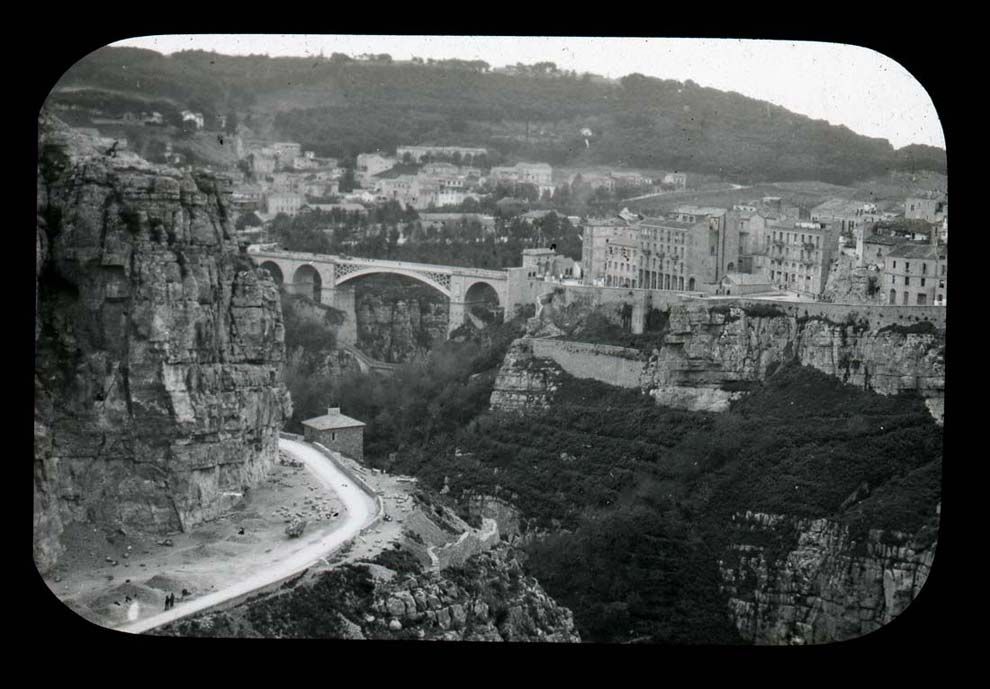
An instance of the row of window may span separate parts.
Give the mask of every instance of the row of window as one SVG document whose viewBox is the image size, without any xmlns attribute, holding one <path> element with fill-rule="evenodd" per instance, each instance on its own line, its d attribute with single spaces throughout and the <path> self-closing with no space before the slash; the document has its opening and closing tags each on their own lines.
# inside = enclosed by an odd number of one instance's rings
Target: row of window
<svg viewBox="0 0 990 689">
<path fill-rule="evenodd" d="M 792 232 L 773 231 L 772 236 L 774 241 L 785 241 L 789 243 L 798 243 L 798 233 Z M 800 234 L 800 243 L 812 243 L 812 239 L 817 249 L 820 248 L 820 243 L 821 237 L 817 235 L 810 235 Z"/>
<path fill-rule="evenodd" d="M 928 271 L 928 262 L 921 262 L 922 267 L 921 274 L 926 275 Z M 947 274 L 947 264 L 942 262 L 940 271 L 943 276 Z M 904 272 L 909 274 L 911 264 L 908 260 L 904 264 Z M 892 260 L 892 269 L 896 271 L 897 265 L 897 260 Z"/>
<path fill-rule="evenodd" d="M 911 276 L 904 276 L 903 286 L 911 286 Z M 941 278 L 938 282 L 938 288 L 945 288 L 945 280 Z M 926 277 L 920 277 L 920 286 L 925 288 L 926 284 Z M 897 285 L 897 276 L 892 274 L 891 279 L 891 285 Z"/>
<path fill-rule="evenodd" d="M 916 305 L 927 305 L 927 295 L 924 293 L 917 293 L 916 298 Z M 897 305 L 897 291 L 891 288 L 889 295 L 889 305 Z M 909 305 L 910 301 L 910 294 L 907 290 L 902 293 L 901 305 Z M 941 305 L 944 301 L 944 295 L 940 294 L 936 294 L 934 300 L 934 305 Z"/>
</svg>

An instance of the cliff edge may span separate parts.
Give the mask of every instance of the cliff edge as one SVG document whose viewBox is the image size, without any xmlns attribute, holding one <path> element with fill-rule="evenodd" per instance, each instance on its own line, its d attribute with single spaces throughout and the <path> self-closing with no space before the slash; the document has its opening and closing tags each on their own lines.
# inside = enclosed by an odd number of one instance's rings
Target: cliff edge
<svg viewBox="0 0 990 689">
<path fill-rule="evenodd" d="M 264 476 L 277 458 L 278 432 L 291 404 L 281 379 L 284 350 L 284 329 L 276 285 L 240 254 L 226 212 L 228 182 L 222 177 L 153 165 L 43 116 L 40 132 L 36 278 L 34 553 L 40 571 L 49 571 L 64 548 L 58 541 L 65 525 L 73 522 L 160 532 L 184 529 L 215 517 Z"/>
</svg>

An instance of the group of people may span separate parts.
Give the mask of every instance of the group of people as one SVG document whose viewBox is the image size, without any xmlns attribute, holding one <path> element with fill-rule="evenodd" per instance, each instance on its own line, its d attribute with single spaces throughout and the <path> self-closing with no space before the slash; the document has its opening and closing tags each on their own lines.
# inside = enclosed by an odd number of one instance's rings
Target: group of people
<svg viewBox="0 0 990 689">
<path fill-rule="evenodd" d="M 171 593 L 166 596 L 164 610 L 168 611 L 174 607 L 175 601 L 175 593 Z"/>
</svg>

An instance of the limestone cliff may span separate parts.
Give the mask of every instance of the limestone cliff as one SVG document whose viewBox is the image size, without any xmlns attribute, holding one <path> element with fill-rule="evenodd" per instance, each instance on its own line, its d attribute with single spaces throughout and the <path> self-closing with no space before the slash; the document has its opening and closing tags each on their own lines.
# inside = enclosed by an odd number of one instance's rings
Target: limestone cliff
<svg viewBox="0 0 990 689">
<path fill-rule="evenodd" d="M 558 382 L 562 374 L 560 367 L 548 359 L 534 357 L 531 343 L 525 339 L 520 339 L 513 342 L 506 354 L 494 382 L 490 402 L 491 409 L 506 411 L 521 411 L 548 407 L 558 386 Z"/>
<path fill-rule="evenodd" d="M 907 327 L 874 324 L 865 318 L 850 318 L 838 323 L 822 317 L 800 317 L 774 312 L 773 306 L 757 310 L 734 306 L 671 305 L 667 332 L 644 368 L 640 386 L 663 405 L 723 412 L 731 401 L 772 373 L 782 364 L 792 361 L 812 367 L 852 385 L 885 394 L 914 393 L 940 404 L 944 388 L 944 331 L 926 321 Z"/>
<path fill-rule="evenodd" d="M 372 358 L 389 363 L 402 363 L 422 357 L 432 347 L 433 343 L 446 337 L 448 317 L 448 308 L 438 293 L 430 294 L 429 289 L 418 285 L 408 285 L 400 289 L 382 279 L 368 278 L 356 290 L 356 316 L 358 348 Z"/>
<path fill-rule="evenodd" d="M 40 154 L 35 385 L 35 557 L 40 570 L 50 569 L 60 552 L 59 536 L 64 525 L 76 521 L 159 531 L 183 529 L 219 515 L 238 493 L 261 480 L 277 457 L 278 432 L 290 405 L 280 374 L 284 353 L 284 328 L 275 284 L 240 255 L 227 216 L 225 180 L 202 172 L 184 173 L 104 149 L 100 141 L 85 137 L 53 120 L 43 120 Z"/>
<path fill-rule="evenodd" d="M 859 637 L 880 628 L 902 613 L 915 599 L 927 579 L 935 554 L 938 514 L 914 534 L 873 529 L 861 536 L 851 535 L 849 527 L 831 519 L 798 519 L 785 515 L 747 512 L 735 515 L 728 530 L 732 544 L 718 563 L 724 590 L 729 596 L 730 612 L 742 637 L 755 643 L 770 644 L 826 643 Z"/>
<path fill-rule="evenodd" d="M 596 378 L 624 387 L 638 387 L 663 405 L 697 411 L 725 411 L 729 405 L 786 363 L 794 362 L 812 367 L 852 385 L 886 394 L 911 393 L 924 397 L 934 417 L 941 422 L 944 387 L 944 327 L 922 320 L 903 326 L 870 316 L 868 309 L 860 316 L 853 312 L 839 323 L 820 315 L 803 316 L 784 312 L 771 305 L 754 307 L 725 304 L 669 304 L 664 331 L 656 337 L 650 356 L 644 360 L 637 381 L 629 373 L 632 350 L 608 345 L 579 345 L 551 338 L 516 341 L 506 357 L 494 385 L 491 408 L 509 410 L 525 408 L 528 404 L 545 407 L 552 398 L 554 382 L 547 366 L 558 366 L 579 378 Z M 605 373 L 605 377 L 589 372 L 592 368 Z"/>
</svg>

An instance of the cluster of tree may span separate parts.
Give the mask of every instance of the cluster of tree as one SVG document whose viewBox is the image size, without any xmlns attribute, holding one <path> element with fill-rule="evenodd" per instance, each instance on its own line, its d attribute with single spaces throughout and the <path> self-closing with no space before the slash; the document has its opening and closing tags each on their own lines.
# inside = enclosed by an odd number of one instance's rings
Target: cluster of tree
<svg viewBox="0 0 990 689">
<path fill-rule="evenodd" d="M 496 217 L 494 230 L 488 230 L 476 219 L 468 217 L 440 224 L 423 223 L 415 210 L 392 201 L 370 209 L 367 215 L 340 209 L 310 211 L 292 216 L 278 214 L 268 226 L 268 236 L 287 250 L 316 253 L 355 255 L 361 257 L 495 269 L 521 266 L 523 249 L 555 246 L 558 254 L 581 260 L 581 230 L 573 225 L 567 217 L 551 212 L 539 219 L 525 220 L 518 216 L 510 218 Z M 238 220 L 237 229 L 253 226 L 249 213 Z"/>
<path fill-rule="evenodd" d="M 372 460 L 418 477 L 430 487 L 448 486 L 451 494 L 496 494 L 513 502 L 533 526 L 567 531 L 533 545 L 528 565 L 555 599 L 573 609 L 583 638 L 598 642 L 641 638 L 662 642 L 737 642 L 719 586 L 717 559 L 727 544 L 726 526 L 734 513 L 754 510 L 805 517 L 831 517 L 850 523 L 859 538 L 871 527 L 913 532 L 934 514 L 941 483 L 941 432 L 918 399 L 881 396 L 847 386 L 810 368 L 786 367 L 729 412 L 717 415 L 665 409 L 638 392 L 565 377 L 551 409 L 519 416 L 479 415 L 446 434 L 437 428 L 421 446 L 393 435 L 380 451 L 399 451 L 392 465 L 380 454 Z M 848 510 L 843 503 L 865 481 L 875 490 L 870 499 Z"/>
</svg>

